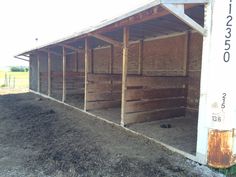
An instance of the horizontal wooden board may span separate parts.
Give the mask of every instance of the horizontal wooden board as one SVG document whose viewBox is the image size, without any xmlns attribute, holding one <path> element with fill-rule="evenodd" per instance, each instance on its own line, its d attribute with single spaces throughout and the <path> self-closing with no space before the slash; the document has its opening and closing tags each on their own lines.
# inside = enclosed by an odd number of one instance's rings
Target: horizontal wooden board
<svg viewBox="0 0 236 177">
<path fill-rule="evenodd" d="M 138 76 L 128 76 L 127 79 L 127 87 L 138 86 L 144 86 L 148 88 L 182 88 L 186 87 L 187 79 L 186 77 L 150 77 L 144 76 L 146 77 Z"/>
<path fill-rule="evenodd" d="M 113 91 L 121 91 L 121 83 L 116 84 L 116 83 L 111 84 L 109 83 L 93 83 L 95 84 L 88 83 L 87 87 L 87 91 L 90 92 L 99 93 Z"/>
<path fill-rule="evenodd" d="M 160 110 L 147 112 L 137 113 L 125 114 L 124 117 L 124 123 L 126 124 L 137 123 L 149 121 L 160 120 L 164 119 L 177 117 L 184 116 L 185 114 L 185 108 L 177 108 L 179 109 L 174 109 Z"/>
<path fill-rule="evenodd" d="M 163 98 L 168 97 L 179 97 L 186 96 L 186 88 L 167 88 L 165 89 L 127 89 L 126 92 L 126 101 L 134 100 L 147 99 Z"/>
<path fill-rule="evenodd" d="M 88 74 L 88 81 L 93 82 L 97 82 L 112 81 L 110 80 L 115 81 L 120 81 L 122 80 L 122 76 L 119 74 L 116 75 L 112 74 L 114 75 L 106 74 Z"/>
<path fill-rule="evenodd" d="M 87 96 L 87 101 L 97 101 L 112 100 L 121 100 L 121 92 L 117 92 L 113 93 L 114 92 L 109 92 L 107 93 L 88 93 Z"/>
<path fill-rule="evenodd" d="M 86 106 L 87 110 L 103 109 L 115 107 L 120 107 L 121 105 L 121 101 L 97 101 L 95 102 L 87 102 L 87 108 Z"/>
<path fill-rule="evenodd" d="M 175 98 L 173 99 L 168 99 L 154 100 L 142 101 L 138 101 L 126 102 L 125 107 L 125 112 L 127 113 L 136 112 L 149 111 L 157 109 L 161 109 L 166 108 L 166 109 L 178 107 L 185 107 L 186 105 L 186 98 Z"/>
<path fill-rule="evenodd" d="M 103 91 L 105 92 L 110 91 L 112 90 L 112 86 L 111 84 L 103 83 L 94 83 L 96 84 L 92 83 L 88 83 L 87 86 L 87 91 L 90 92 L 98 92 Z"/>
</svg>

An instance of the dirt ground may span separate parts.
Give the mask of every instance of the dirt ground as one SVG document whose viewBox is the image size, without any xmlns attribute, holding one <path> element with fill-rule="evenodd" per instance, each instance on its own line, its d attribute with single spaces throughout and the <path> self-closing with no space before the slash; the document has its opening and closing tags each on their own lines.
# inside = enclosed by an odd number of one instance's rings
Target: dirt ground
<svg viewBox="0 0 236 177">
<path fill-rule="evenodd" d="M 60 104 L 30 93 L 20 93 L 22 94 L 0 95 L 0 177 L 78 177 L 159 177 L 192 177 L 203 176 L 213 177 L 223 176 L 212 171 L 205 167 L 186 159 L 181 156 L 166 149 L 159 145 L 150 141 L 129 133 L 119 128 L 110 125 L 86 114 Z"/>
</svg>

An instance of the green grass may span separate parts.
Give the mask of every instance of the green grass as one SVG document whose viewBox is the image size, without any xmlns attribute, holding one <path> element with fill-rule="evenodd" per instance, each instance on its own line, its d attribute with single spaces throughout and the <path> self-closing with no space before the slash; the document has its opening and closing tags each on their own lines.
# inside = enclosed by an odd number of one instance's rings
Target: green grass
<svg viewBox="0 0 236 177">
<path fill-rule="evenodd" d="M 28 88 L 29 84 L 29 72 L 10 72 L 0 71 L 0 87 L 4 87 L 5 85 L 5 74 L 7 75 L 8 81 L 9 83 L 9 75 L 11 78 L 11 86 L 13 86 L 13 82 L 15 77 L 15 88 Z"/>
</svg>

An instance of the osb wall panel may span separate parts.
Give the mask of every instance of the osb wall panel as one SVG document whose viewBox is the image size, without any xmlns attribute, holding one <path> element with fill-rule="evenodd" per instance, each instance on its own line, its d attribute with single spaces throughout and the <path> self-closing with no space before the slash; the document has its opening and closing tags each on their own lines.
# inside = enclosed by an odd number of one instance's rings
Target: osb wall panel
<svg viewBox="0 0 236 177">
<path fill-rule="evenodd" d="M 107 48 L 100 48 L 100 49 L 98 48 L 93 50 L 93 67 L 94 73 L 100 73 L 100 74 L 104 73 L 108 73 L 109 71 L 109 66 L 111 55 L 111 48 L 109 47 L 105 47 Z"/>
<path fill-rule="evenodd" d="M 128 74 L 138 74 L 138 67 L 139 51 L 139 43 L 133 43 L 135 44 L 131 44 L 129 47 L 128 58 Z"/>
<path fill-rule="evenodd" d="M 153 40 L 149 41 L 145 41 L 143 47 L 143 74 L 146 75 L 181 75 L 183 74 L 184 62 L 184 47 L 185 37 L 186 36 L 183 35 L 179 36 L 168 38 Z"/>
<path fill-rule="evenodd" d="M 51 96 L 54 98 L 61 100 L 62 98 L 62 81 L 63 83 L 62 75 L 62 71 L 57 72 L 53 71 L 51 74 Z"/>
<path fill-rule="evenodd" d="M 113 70 L 114 74 L 121 74 L 122 72 L 122 48 L 118 47 L 114 47 L 114 57 Z"/>
<path fill-rule="evenodd" d="M 202 39 L 203 39 L 201 35 L 197 33 L 191 33 L 190 35 L 189 46 L 189 50 L 188 65 L 187 70 L 188 68 L 188 80 L 187 107 L 187 114 L 190 113 L 191 113 L 191 115 L 197 118 L 198 108 L 199 104 L 200 90 L 200 81 L 201 71 L 202 51 Z"/>
<path fill-rule="evenodd" d="M 41 53 L 39 53 L 39 63 L 40 79 L 40 93 L 47 94 L 48 90 L 48 73 L 47 75 L 48 69 L 48 57 L 47 53 L 43 52 Z"/>
<path fill-rule="evenodd" d="M 80 52 L 78 53 L 73 53 L 66 55 L 66 71 L 80 72 L 84 72 L 84 52 Z"/>
<path fill-rule="evenodd" d="M 76 64 L 77 66 L 76 60 L 77 58 L 76 53 L 71 53 L 73 54 L 66 55 L 66 71 L 76 71 L 77 67 Z"/>
<path fill-rule="evenodd" d="M 109 73 L 109 67 L 111 56 L 111 48 L 109 47 L 105 47 L 107 48 L 98 48 L 93 50 L 93 55 L 94 73 Z M 132 43 L 129 47 L 128 57 L 128 74 L 137 74 L 138 72 L 138 70 L 139 44 L 137 43 L 133 44 Z M 114 74 L 121 74 L 122 72 L 122 49 L 117 47 L 115 47 L 113 52 L 114 52 L 113 71 Z"/>
<path fill-rule="evenodd" d="M 47 53 L 43 52 L 45 53 L 40 53 L 39 56 L 40 68 L 39 66 L 40 72 L 47 72 L 48 70 L 48 57 Z"/>
<path fill-rule="evenodd" d="M 62 57 L 60 56 L 55 55 L 51 54 L 51 71 L 62 71 Z"/>
<path fill-rule="evenodd" d="M 36 91 L 37 91 L 37 82 L 38 78 L 37 71 L 37 59 L 35 55 L 30 55 L 30 89 Z"/>
<path fill-rule="evenodd" d="M 78 59 L 77 57 L 78 63 L 78 72 L 84 72 L 85 67 L 84 63 L 84 59 L 85 55 L 84 52 L 80 52 L 79 54 L 78 52 Z"/>
<path fill-rule="evenodd" d="M 66 74 L 66 87 L 67 95 L 71 95 L 82 94 L 84 93 L 84 73 L 76 72 L 67 71 Z"/>
<path fill-rule="evenodd" d="M 40 93 L 47 94 L 48 94 L 48 73 L 46 72 L 40 72 Z"/>
</svg>

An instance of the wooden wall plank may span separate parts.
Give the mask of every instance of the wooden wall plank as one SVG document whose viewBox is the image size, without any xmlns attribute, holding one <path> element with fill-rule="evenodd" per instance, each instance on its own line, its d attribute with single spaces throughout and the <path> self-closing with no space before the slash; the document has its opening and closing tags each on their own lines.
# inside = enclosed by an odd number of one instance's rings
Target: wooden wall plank
<svg viewBox="0 0 236 177">
<path fill-rule="evenodd" d="M 98 82 L 109 81 L 113 80 L 111 81 L 121 81 L 122 77 L 120 74 L 112 74 L 114 75 L 106 74 L 88 74 L 88 81 L 93 82 Z"/>
<path fill-rule="evenodd" d="M 185 108 L 178 108 L 176 109 L 171 109 L 155 111 L 145 112 L 140 113 L 126 114 L 125 116 L 126 118 L 124 123 L 127 124 L 137 123 L 149 121 L 160 120 L 168 118 L 172 118 L 182 116 L 186 115 L 185 114 Z"/>
<path fill-rule="evenodd" d="M 109 92 L 105 93 L 99 93 L 101 94 L 95 93 L 89 93 L 87 96 L 87 100 L 90 101 L 102 101 L 106 100 L 104 101 L 109 100 L 121 100 L 121 92 Z"/>
<path fill-rule="evenodd" d="M 166 89 L 128 89 L 126 92 L 126 100 L 129 101 L 133 100 L 148 99 L 163 98 L 168 97 L 177 97 L 186 96 L 186 89 L 184 88 L 168 88 Z"/>
<path fill-rule="evenodd" d="M 87 110 L 102 109 L 104 109 L 114 107 L 120 107 L 121 103 L 119 100 L 117 101 L 101 101 L 91 102 L 87 102 Z"/>
<path fill-rule="evenodd" d="M 144 77 L 138 76 L 128 76 L 127 79 L 127 87 L 138 86 L 143 86 L 153 88 L 184 88 L 186 84 L 187 80 L 187 77 L 178 76 L 176 77 L 170 76 L 172 77 L 154 77 L 142 76 Z"/>
<path fill-rule="evenodd" d="M 153 100 L 137 101 L 127 102 L 126 105 L 126 113 L 135 112 L 149 111 L 157 109 L 161 109 L 166 108 L 166 109 L 180 107 L 186 107 L 186 99 L 184 98 L 167 98 L 169 99 Z"/>
</svg>

